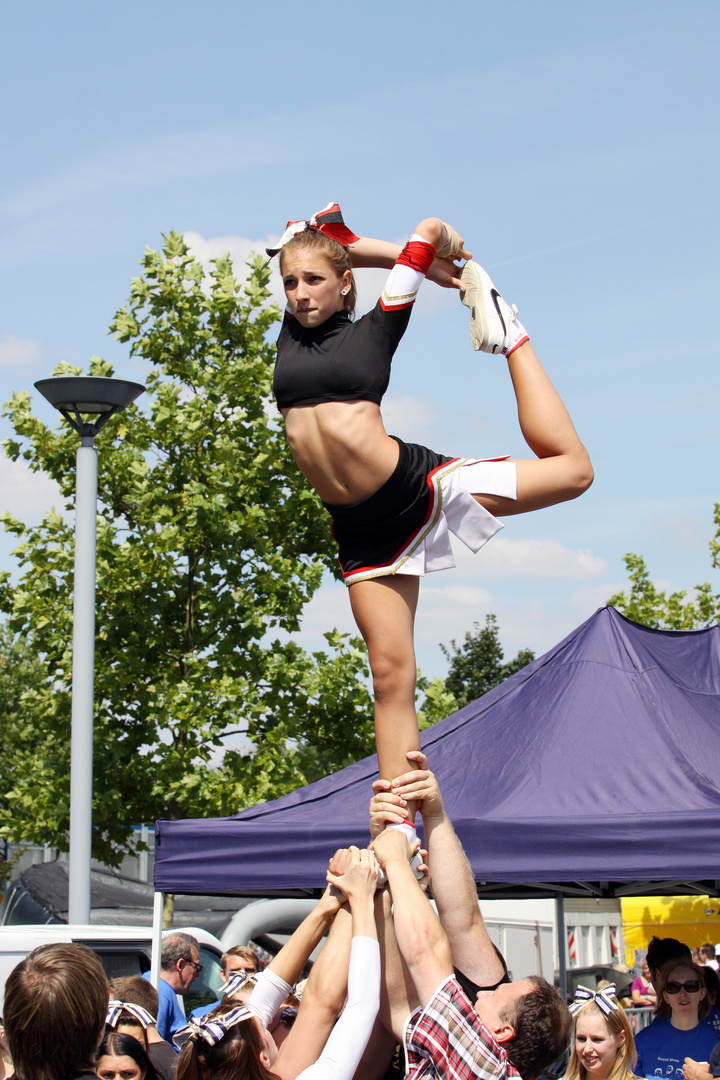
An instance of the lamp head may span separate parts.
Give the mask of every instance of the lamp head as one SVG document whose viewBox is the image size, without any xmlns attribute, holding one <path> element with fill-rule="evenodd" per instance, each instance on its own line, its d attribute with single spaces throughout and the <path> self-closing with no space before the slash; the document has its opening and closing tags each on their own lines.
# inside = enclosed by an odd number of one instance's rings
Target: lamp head
<svg viewBox="0 0 720 1080">
<path fill-rule="evenodd" d="M 141 384 L 113 378 L 86 376 L 63 376 L 40 380 L 33 385 L 65 418 L 83 439 L 83 444 L 91 445 L 96 435 L 110 418 L 133 402 L 146 388 Z M 83 419 L 83 414 L 97 416 L 93 423 Z"/>
</svg>

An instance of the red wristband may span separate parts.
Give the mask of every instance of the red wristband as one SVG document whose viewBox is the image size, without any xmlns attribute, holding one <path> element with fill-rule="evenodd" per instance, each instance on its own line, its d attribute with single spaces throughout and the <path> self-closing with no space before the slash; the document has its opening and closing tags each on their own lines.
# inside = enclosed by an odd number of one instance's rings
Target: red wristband
<svg viewBox="0 0 720 1080">
<path fill-rule="evenodd" d="M 397 260 L 397 264 L 406 265 L 426 275 L 435 258 L 436 250 L 434 246 L 430 242 L 414 240 L 409 240 L 406 244 Z"/>
</svg>

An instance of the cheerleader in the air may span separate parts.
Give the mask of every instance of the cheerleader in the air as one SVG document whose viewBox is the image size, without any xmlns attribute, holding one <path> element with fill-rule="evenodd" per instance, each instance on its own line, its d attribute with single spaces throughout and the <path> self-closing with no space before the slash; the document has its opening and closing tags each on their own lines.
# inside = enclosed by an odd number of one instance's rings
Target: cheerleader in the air
<svg viewBox="0 0 720 1080">
<path fill-rule="evenodd" d="M 448 532 L 452 532 L 475 552 L 502 527 L 498 518 L 528 512 L 579 496 L 593 482 L 592 464 L 562 401 L 540 364 L 514 307 L 509 306 L 464 246 L 463 238 L 438 218 L 423 219 L 404 247 L 355 235 L 344 225 L 338 205 L 332 204 L 309 220 L 290 222 L 278 246 L 267 254 L 278 254 L 287 307 L 277 346 L 274 390 L 294 459 L 329 511 L 354 617 L 368 648 L 375 698 L 375 732 L 380 776 L 388 780 L 407 771 L 406 752 L 420 747 L 415 705 L 416 675 L 413 630 L 420 575 L 454 565 Z M 475 350 L 504 354 L 517 402 L 519 425 L 534 458 L 479 460 L 444 456 L 386 433 L 380 404 L 389 382 L 392 357 L 407 326 L 418 289 L 426 276 L 443 287 L 458 289 L 471 314 L 471 341 Z M 390 269 L 384 290 L 374 309 L 354 322 L 355 286 L 352 269 L 365 267 Z"/>
</svg>

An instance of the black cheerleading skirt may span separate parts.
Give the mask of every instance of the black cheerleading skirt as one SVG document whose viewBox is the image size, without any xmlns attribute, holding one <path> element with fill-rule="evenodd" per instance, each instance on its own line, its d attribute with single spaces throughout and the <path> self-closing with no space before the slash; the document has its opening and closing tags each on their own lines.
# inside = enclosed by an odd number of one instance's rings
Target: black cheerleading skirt
<svg viewBox="0 0 720 1080">
<path fill-rule="evenodd" d="M 397 572 L 397 563 L 426 525 L 433 510 L 433 494 L 432 477 L 435 471 L 457 459 L 438 454 L 419 444 L 407 444 L 393 436 L 399 445 L 399 458 L 396 468 L 386 482 L 363 502 L 352 506 L 324 505 L 333 518 L 332 532 L 339 549 L 339 558 L 344 577 L 357 579 L 357 575 L 380 576 Z"/>
</svg>

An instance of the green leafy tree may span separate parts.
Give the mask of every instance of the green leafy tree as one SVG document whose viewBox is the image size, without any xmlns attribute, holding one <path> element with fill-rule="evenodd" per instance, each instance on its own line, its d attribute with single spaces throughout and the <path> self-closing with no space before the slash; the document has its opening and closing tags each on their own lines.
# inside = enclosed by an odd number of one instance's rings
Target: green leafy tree
<svg viewBox="0 0 720 1080">
<path fill-rule="evenodd" d="M 148 368 L 146 397 L 110 421 L 97 437 L 99 459 L 93 839 L 96 856 L 117 863 L 133 823 L 163 816 L 226 814 L 285 792 L 372 750 L 372 712 L 364 648 L 358 639 L 330 632 L 327 649 L 309 656 L 292 641 L 272 639 L 273 633 L 297 631 L 302 609 L 319 585 L 323 570 L 337 565 L 322 506 L 293 463 L 270 393 L 275 349 L 265 338 L 279 314 L 269 298 L 267 263 L 255 257 L 246 283 L 236 281 L 229 258 L 215 259 L 207 276 L 178 234 L 170 233 L 161 252 L 146 250 L 142 276 L 132 280 L 129 302 L 117 312 L 110 328 Z M 14 586 L 6 574 L 0 583 L 0 609 L 7 614 L 10 628 L 42 662 L 43 672 L 21 696 L 22 724 L 34 735 L 0 813 L 5 836 L 66 845 L 72 625 L 73 530 L 55 510 L 34 528 L 3 514 L 4 528 L 15 535 L 22 576 Z M 16 436 L 5 441 L 6 454 L 57 481 L 67 509 L 74 505 L 76 435 L 64 421 L 53 431 L 32 413 L 29 393 L 20 392 L 5 406 Z M 94 356 L 89 374 L 111 376 L 111 366 Z M 63 363 L 55 373 L 81 373 Z M 244 747 L 227 742 L 244 735 Z"/>
<path fill-rule="evenodd" d="M 650 627 L 682 630 L 707 627 L 716 623 L 720 617 L 720 595 L 714 593 L 710 583 L 706 582 L 695 586 L 695 598 L 688 601 L 686 589 L 668 594 L 656 588 L 652 582 L 645 560 L 637 554 L 629 553 L 623 558 L 631 581 L 629 593 L 621 592 L 611 597 L 607 602 L 631 620 Z M 710 544 L 711 563 L 714 568 L 720 567 L 720 503 L 716 503 L 714 514 L 716 533 Z"/>
<path fill-rule="evenodd" d="M 417 713 L 419 729 L 422 731 L 448 716 L 460 707 L 453 693 L 447 690 L 445 681 L 439 677 L 435 677 L 429 680 L 418 674 L 417 690 L 424 692 L 424 700 L 421 708 Z"/>
<path fill-rule="evenodd" d="M 418 687 L 426 694 L 418 716 L 421 730 L 433 724 L 478 698 L 519 670 L 534 659 L 534 652 L 528 649 L 521 650 L 513 660 L 503 664 L 504 654 L 499 638 L 499 631 L 496 616 L 488 614 L 483 629 L 475 622 L 473 633 L 467 632 L 462 646 L 458 647 L 455 641 L 451 641 L 449 649 L 441 645 L 442 650 L 449 662 L 448 676 L 443 680 L 437 677 L 431 680 L 419 679 Z"/>
<path fill-rule="evenodd" d="M 458 709 L 476 699 L 518 671 L 534 659 L 534 652 L 528 649 L 521 650 L 513 660 L 503 664 L 504 654 L 499 638 L 499 630 L 496 617 L 490 614 L 486 616 L 484 628 L 474 623 L 474 633 L 467 632 L 460 648 L 453 639 L 450 649 L 442 645 L 443 653 L 449 661 L 449 670 L 445 682 L 446 689 L 454 695 Z"/>
<path fill-rule="evenodd" d="M 31 816 L 49 833 L 56 828 L 59 818 L 68 811 L 67 800 L 58 806 L 47 792 L 38 791 L 38 799 L 33 803 L 24 788 L 25 772 L 34 758 L 43 760 L 43 775 L 50 776 L 70 767 L 66 745 L 57 743 L 46 729 L 41 716 L 26 713 L 24 701 L 35 696 L 39 688 L 47 683 L 47 674 L 44 666 L 22 637 L 14 637 L 6 623 L 0 623 L 0 820 L 5 820 L 19 808 L 22 815 Z"/>
</svg>

